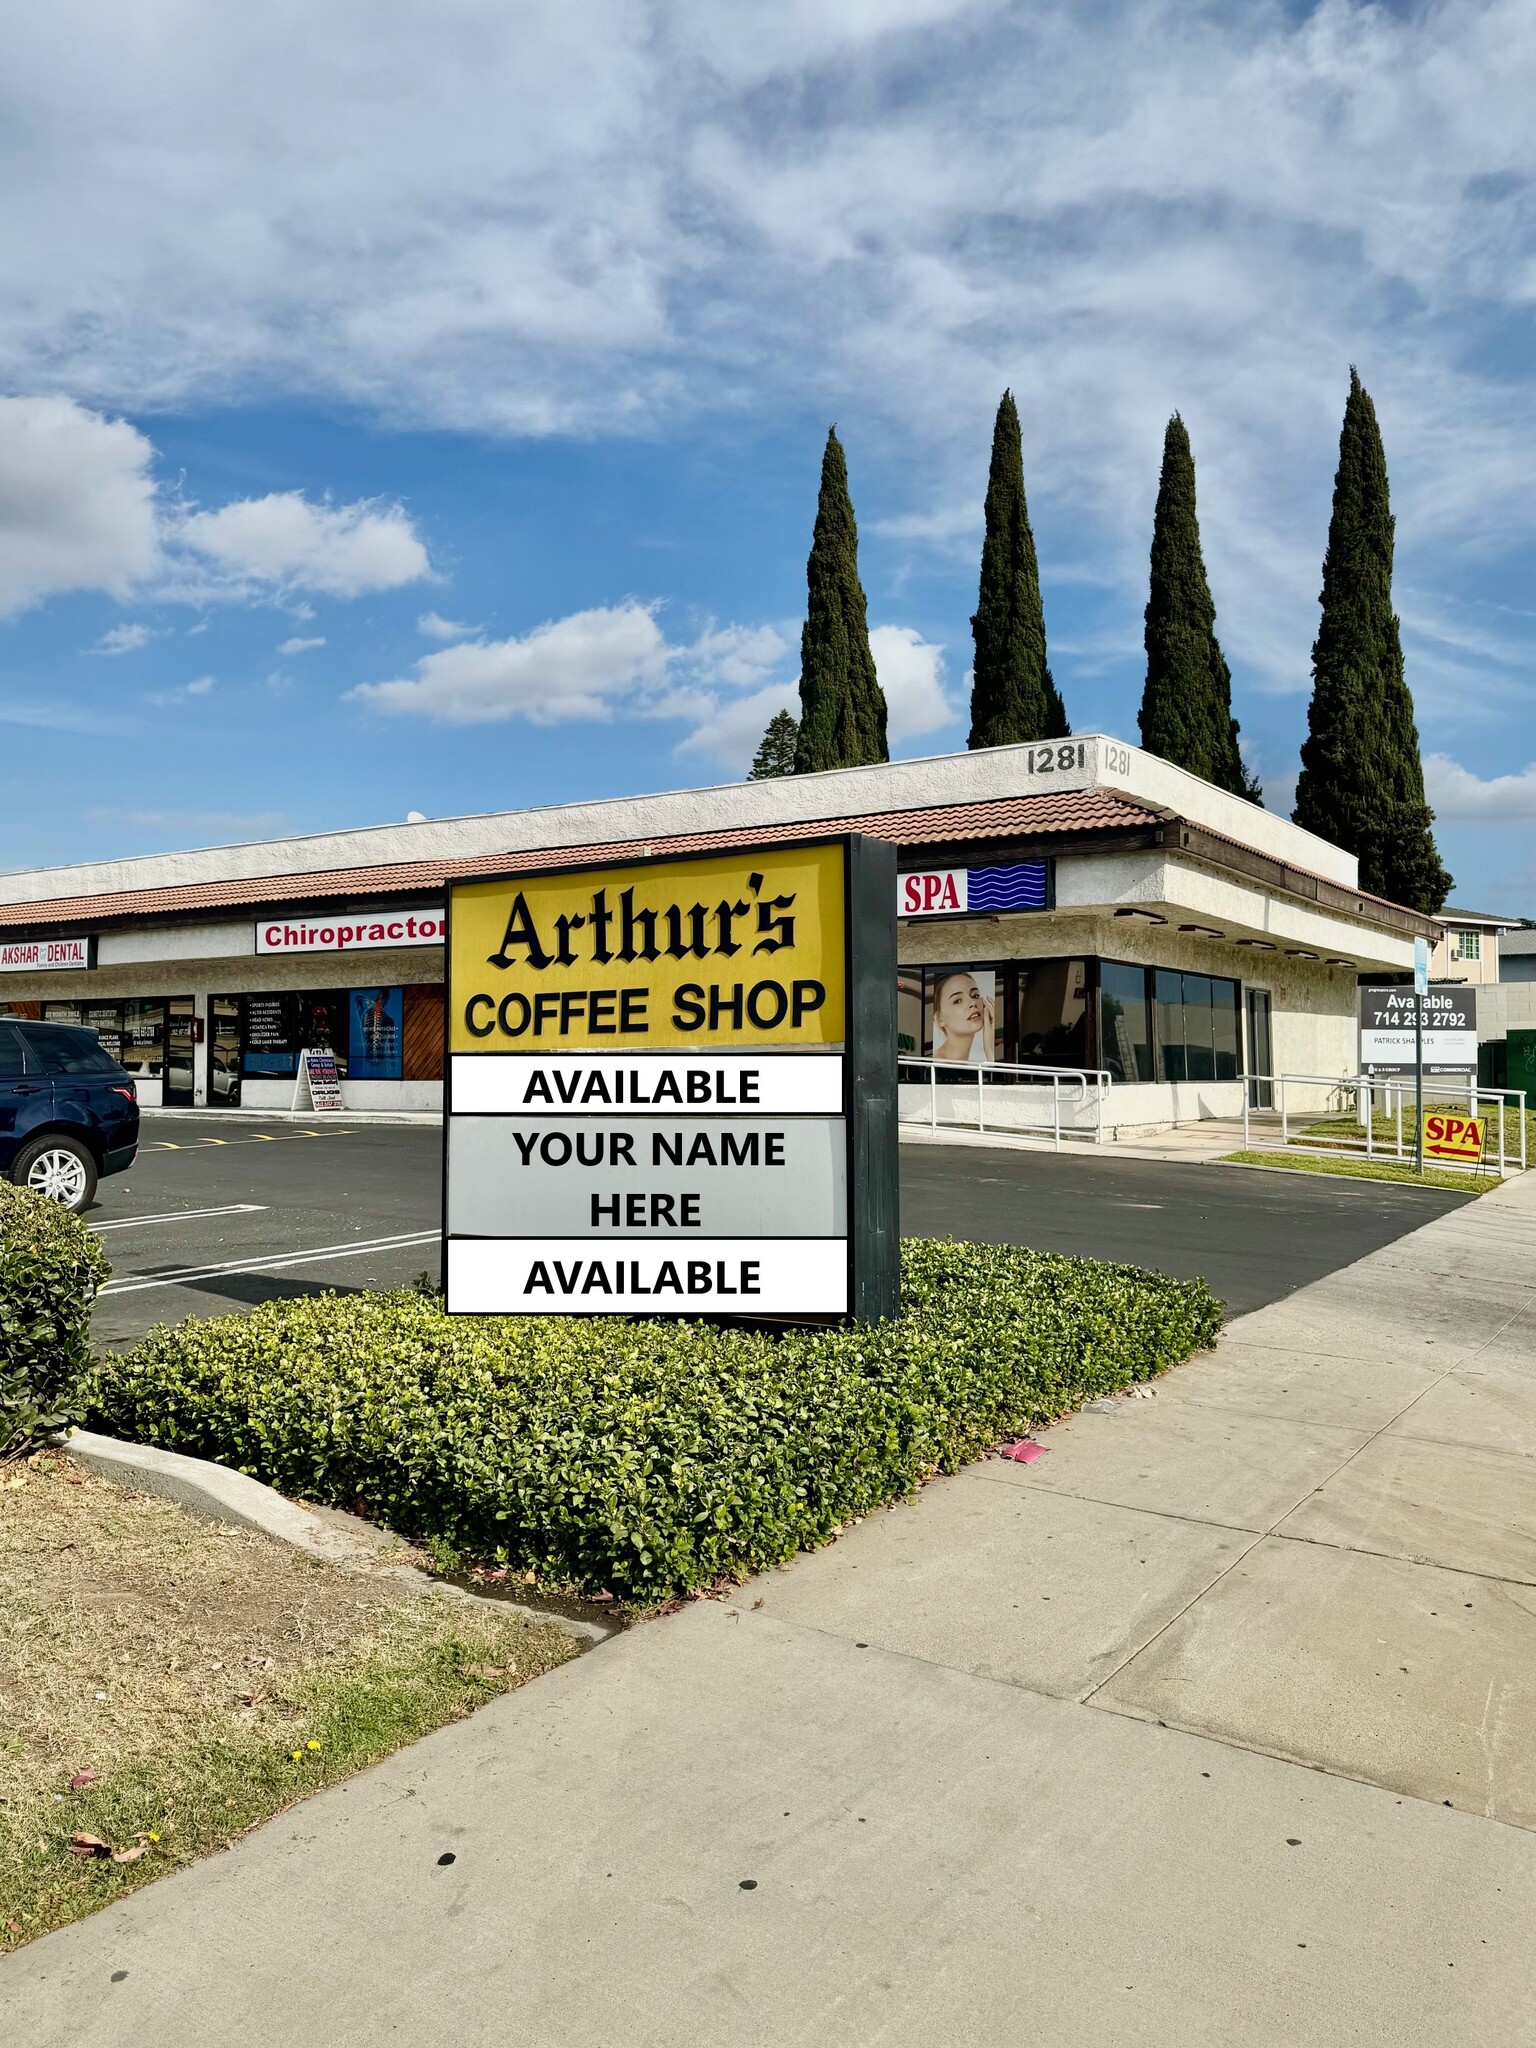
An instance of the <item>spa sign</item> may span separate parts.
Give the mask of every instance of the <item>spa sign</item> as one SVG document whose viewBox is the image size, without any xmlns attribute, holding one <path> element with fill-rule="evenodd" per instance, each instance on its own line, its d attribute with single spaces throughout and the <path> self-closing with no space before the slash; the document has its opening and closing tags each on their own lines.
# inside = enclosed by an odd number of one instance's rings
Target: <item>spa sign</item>
<svg viewBox="0 0 1536 2048">
<path fill-rule="evenodd" d="M 562 870 L 462 879 L 450 885 L 447 947 L 449 1043 L 445 1136 L 444 1275 L 450 1313 L 605 1313 L 812 1320 L 888 1315 L 896 1309 L 895 858 L 889 845 L 858 836 Z"/>
</svg>

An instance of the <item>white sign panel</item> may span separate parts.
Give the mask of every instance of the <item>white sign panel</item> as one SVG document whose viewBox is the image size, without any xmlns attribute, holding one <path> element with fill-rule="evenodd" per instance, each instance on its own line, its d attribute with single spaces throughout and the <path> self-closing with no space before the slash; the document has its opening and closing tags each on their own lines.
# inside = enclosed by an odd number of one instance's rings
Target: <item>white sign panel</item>
<svg viewBox="0 0 1536 2048">
<path fill-rule="evenodd" d="M 618 1110 L 633 1115 L 671 1116 L 689 1110 L 706 1114 L 841 1115 L 843 1107 L 843 1061 L 840 1055 L 806 1054 L 627 1055 L 614 1053 L 494 1054 L 452 1055 L 452 1098 L 454 1114 L 509 1115 L 609 1115 Z"/>
<path fill-rule="evenodd" d="M 450 1235 L 516 1235 L 534 1217 L 547 1235 L 620 1235 L 667 1230 L 719 1237 L 846 1236 L 846 1129 L 842 1117 L 603 1119 L 454 1116 L 450 1130 L 447 1227 Z"/>
<path fill-rule="evenodd" d="M 447 1285 L 456 1312 L 572 1314 L 839 1315 L 848 1308 L 847 1243 L 840 1239 L 741 1240 L 724 1238 L 648 1243 L 642 1241 L 596 1242 L 590 1238 L 518 1238 L 502 1239 L 450 1238 L 447 1244 Z"/>
<path fill-rule="evenodd" d="M 25 972 L 90 969 L 92 965 L 90 936 L 69 936 L 39 940 L 0 942 L 0 972 Z"/>
<path fill-rule="evenodd" d="M 260 955 L 391 949 L 443 945 L 446 927 L 446 913 L 438 911 L 387 912 L 353 912 L 325 920 L 268 919 L 255 926 L 255 952 Z"/>
<path fill-rule="evenodd" d="M 1360 1067 L 1364 1073 L 1410 1073 L 1416 1064 L 1415 1010 L 1423 1002 L 1423 1065 L 1427 1074 L 1475 1072 L 1478 1065 L 1478 1040 L 1475 991 L 1463 985 L 1435 985 L 1421 998 L 1410 988 L 1363 988 L 1360 992 Z"/>
</svg>

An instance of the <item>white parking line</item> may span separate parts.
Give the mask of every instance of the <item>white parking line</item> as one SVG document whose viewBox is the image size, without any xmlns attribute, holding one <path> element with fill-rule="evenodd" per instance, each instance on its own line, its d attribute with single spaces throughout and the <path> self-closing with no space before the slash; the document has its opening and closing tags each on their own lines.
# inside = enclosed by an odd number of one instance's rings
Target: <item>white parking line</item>
<svg viewBox="0 0 1536 2048">
<path fill-rule="evenodd" d="M 432 1230 L 373 1240 L 333 1245 L 290 1254 L 277 1254 L 181 1269 L 152 1278 L 110 1282 L 101 1290 L 97 1298 L 165 1287 L 195 1284 L 198 1280 L 232 1273 L 261 1271 L 322 1260 L 358 1255 L 369 1252 L 404 1249 L 414 1245 L 439 1242 L 441 1232 Z"/>
<path fill-rule="evenodd" d="M 111 1220 L 86 1227 L 97 1233 L 113 1230 L 227 1215 L 253 1213 L 265 1210 L 269 1205 L 243 1203 Z"/>
</svg>

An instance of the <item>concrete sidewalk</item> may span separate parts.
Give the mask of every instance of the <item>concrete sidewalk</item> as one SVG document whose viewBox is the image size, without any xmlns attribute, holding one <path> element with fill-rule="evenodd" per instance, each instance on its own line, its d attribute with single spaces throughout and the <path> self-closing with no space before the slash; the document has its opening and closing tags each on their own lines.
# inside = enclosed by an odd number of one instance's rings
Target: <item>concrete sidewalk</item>
<svg viewBox="0 0 1536 2048">
<path fill-rule="evenodd" d="M 1033 1467 L 988 1461 L 741 1591 L 622 1637 L 270 1825 L 247 1843 L 0 1964 L 0 2033 L 30 2048 L 93 2048 L 142 2034 L 169 2048 L 335 2044 L 841 2044 L 1260 2045 L 1536 2040 L 1536 1179 L 1514 1183 L 1231 1327 L 1218 1350 L 1136 1397 L 1055 1428 Z"/>
</svg>

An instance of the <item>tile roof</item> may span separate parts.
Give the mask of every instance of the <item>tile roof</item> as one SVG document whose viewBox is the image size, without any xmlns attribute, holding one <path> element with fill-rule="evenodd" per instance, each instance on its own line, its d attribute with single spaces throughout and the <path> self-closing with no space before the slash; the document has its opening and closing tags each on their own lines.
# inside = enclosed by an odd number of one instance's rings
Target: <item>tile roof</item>
<svg viewBox="0 0 1536 2048">
<path fill-rule="evenodd" d="M 1108 790 L 1090 789 L 811 821 L 599 844 L 525 849 L 474 856 L 170 886 L 0 905 L 0 927 L 96 923 L 110 918 L 172 914 L 334 897 L 368 898 L 435 892 L 454 876 L 488 871 L 529 872 L 572 863 L 700 851 L 858 831 L 903 845 L 944 844 L 988 838 L 1046 837 L 1150 826 L 1161 822 L 1161 814 Z"/>
</svg>

